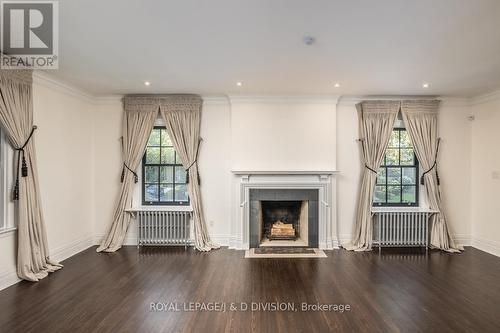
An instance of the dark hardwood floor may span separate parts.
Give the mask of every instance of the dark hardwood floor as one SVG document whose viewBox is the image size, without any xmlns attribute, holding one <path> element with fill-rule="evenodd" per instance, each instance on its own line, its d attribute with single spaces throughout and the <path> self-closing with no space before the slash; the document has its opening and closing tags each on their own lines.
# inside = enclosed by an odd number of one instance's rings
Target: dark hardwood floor
<svg viewBox="0 0 500 333">
<path fill-rule="evenodd" d="M 98 254 L 91 248 L 65 261 L 65 268 L 36 283 L 22 282 L 0 292 L 0 332 L 247 332 L 458 332 L 500 332 L 500 259 L 469 247 L 462 255 L 432 252 L 427 256 L 414 250 L 384 250 L 380 256 L 376 253 L 356 253 L 339 250 L 327 252 L 328 259 L 243 259 L 244 252 L 225 249 L 204 253 L 177 248 L 149 248 L 139 251 L 134 247 L 126 247 L 115 254 Z M 183 302 L 224 302 L 227 307 L 232 303 L 246 302 L 250 308 L 252 302 L 291 302 L 298 311 L 231 311 L 227 308 L 227 312 L 183 311 Z M 348 304 L 351 309 L 342 313 L 331 311 L 301 311 L 302 302 L 313 304 Z M 151 303 L 177 303 L 180 311 L 151 311 Z"/>
</svg>

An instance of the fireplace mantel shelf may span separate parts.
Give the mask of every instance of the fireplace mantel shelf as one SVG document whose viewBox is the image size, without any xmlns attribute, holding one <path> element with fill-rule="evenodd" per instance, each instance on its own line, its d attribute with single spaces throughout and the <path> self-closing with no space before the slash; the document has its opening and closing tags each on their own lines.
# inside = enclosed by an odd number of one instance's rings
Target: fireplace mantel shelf
<svg viewBox="0 0 500 333">
<path fill-rule="evenodd" d="M 303 170 L 285 171 L 276 171 L 254 170 L 253 171 L 247 170 L 231 170 L 232 173 L 236 175 L 331 175 L 339 173 L 339 171 L 335 170 L 310 171 Z"/>
</svg>

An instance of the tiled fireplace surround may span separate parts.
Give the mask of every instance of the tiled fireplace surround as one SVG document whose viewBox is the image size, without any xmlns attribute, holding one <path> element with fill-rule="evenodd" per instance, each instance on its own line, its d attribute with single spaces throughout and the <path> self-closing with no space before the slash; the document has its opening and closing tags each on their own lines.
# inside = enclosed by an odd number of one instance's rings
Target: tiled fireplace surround
<svg viewBox="0 0 500 333">
<path fill-rule="evenodd" d="M 262 238 L 260 236 L 261 231 L 262 215 L 261 201 L 270 201 L 275 202 L 284 201 L 291 202 L 289 201 L 307 202 L 307 222 L 308 239 L 303 241 L 308 242 L 307 247 L 318 247 L 318 189 L 250 189 L 249 199 L 249 246 L 253 248 L 260 246 Z M 283 241 L 276 242 L 283 245 Z M 304 214 L 304 211 L 299 214 Z M 291 242 L 284 242 L 286 244 Z"/>
<path fill-rule="evenodd" d="M 331 249 L 338 248 L 336 226 L 336 217 L 337 213 L 335 201 L 336 186 L 335 171 L 284 171 L 280 172 L 272 171 L 233 171 L 234 176 L 233 217 L 230 239 L 230 248 L 239 249 L 248 249 L 255 246 L 255 239 L 251 240 L 252 236 L 252 220 L 252 206 L 255 214 L 256 203 L 260 200 L 309 200 L 309 213 L 312 217 L 312 222 L 317 225 L 317 246 L 321 249 Z"/>
</svg>

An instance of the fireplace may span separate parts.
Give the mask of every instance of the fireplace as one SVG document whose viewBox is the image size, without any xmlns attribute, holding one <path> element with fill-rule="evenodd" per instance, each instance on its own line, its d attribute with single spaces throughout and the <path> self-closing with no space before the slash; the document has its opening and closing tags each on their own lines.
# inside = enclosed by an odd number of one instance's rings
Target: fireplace
<svg viewBox="0 0 500 333">
<path fill-rule="evenodd" d="M 296 201 L 260 201 L 260 209 L 261 213 L 258 219 L 260 226 L 260 246 L 272 245 L 272 241 L 289 241 L 275 243 L 283 245 L 290 244 L 308 246 L 308 201 L 305 200 L 301 201 Z"/>
<path fill-rule="evenodd" d="M 318 191 L 309 189 L 258 189 L 250 191 L 250 247 L 254 248 L 259 247 L 268 247 L 272 246 L 281 247 L 318 247 Z"/>
</svg>

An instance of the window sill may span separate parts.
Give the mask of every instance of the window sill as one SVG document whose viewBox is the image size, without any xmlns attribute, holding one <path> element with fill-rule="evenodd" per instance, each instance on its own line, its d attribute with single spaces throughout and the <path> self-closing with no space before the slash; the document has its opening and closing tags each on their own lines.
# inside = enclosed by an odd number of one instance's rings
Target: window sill
<svg viewBox="0 0 500 333">
<path fill-rule="evenodd" d="M 193 210 L 191 206 L 140 206 L 136 207 L 133 207 L 129 209 L 125 210 L 129 212 L 150 211 L 180 211 L 184 212 L 185 211 L 189 211 L 189 212 Z"/>
<path fill-rule="evenodd" d="M 393 212 L 422 212 L 437 213 L 438 211 L 428 208 L 415 206 L 413 207 L 401 207 L 397 206 L 395 207 L 387 206 L 383 206 L 381 207 L 372 207 L 371 210 L 372 213 Z"/>
<path fill-rule="evenodd" d="M 7 237 L 13 234 L 17 231 L 17 228 L 15 227 L 7 227 L 9 228 L 4 228 L 0 229 L 0 238 Z"/>
</svg>

